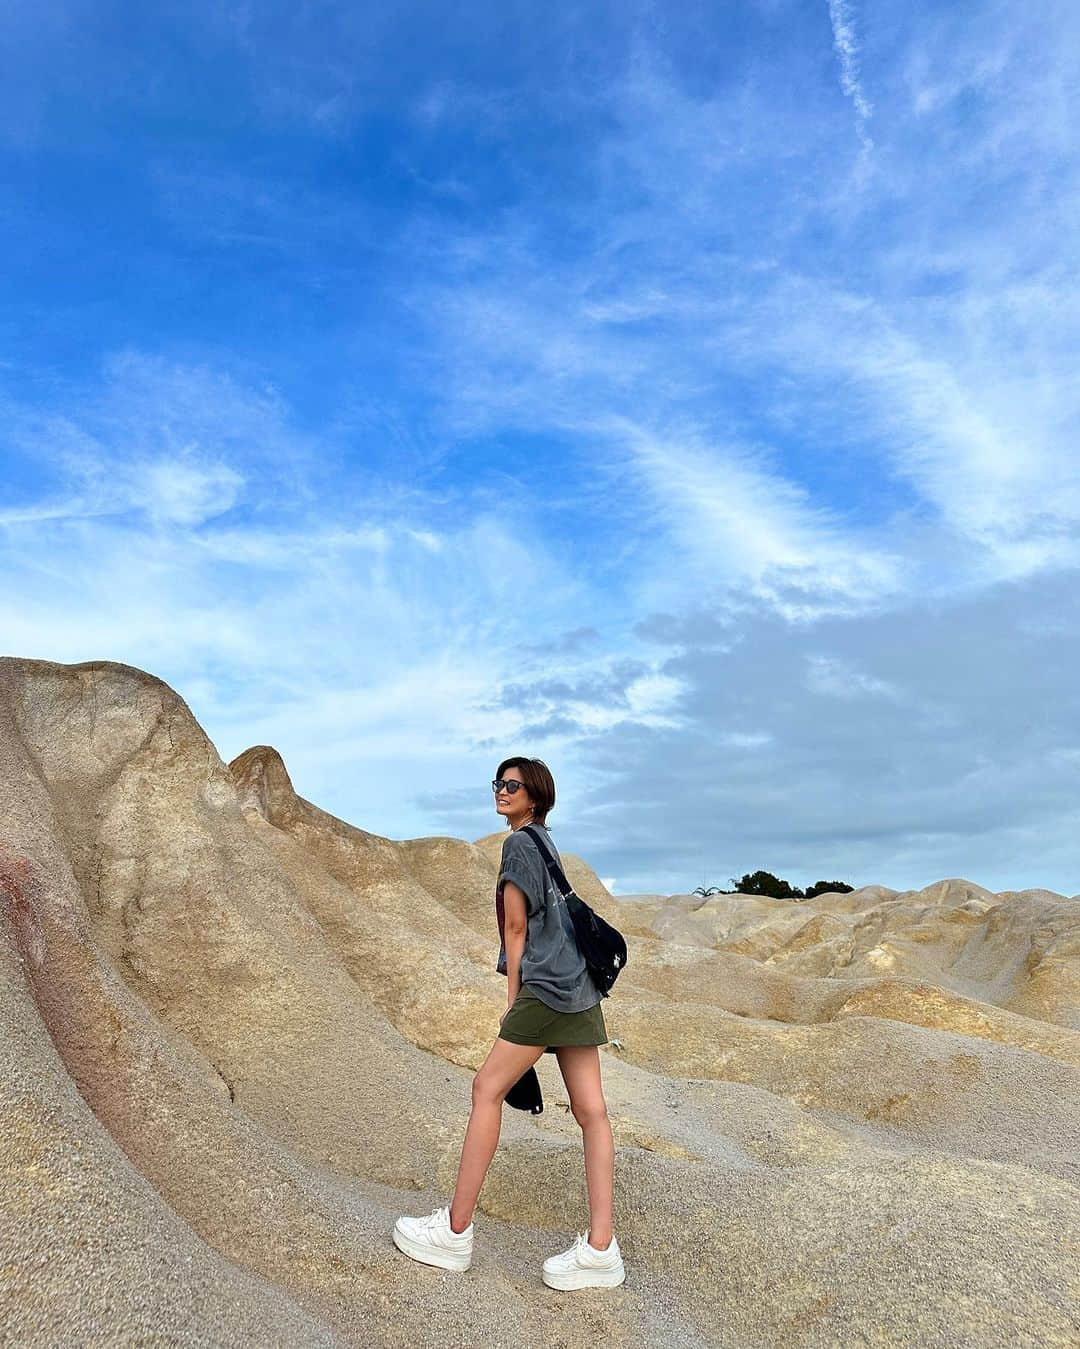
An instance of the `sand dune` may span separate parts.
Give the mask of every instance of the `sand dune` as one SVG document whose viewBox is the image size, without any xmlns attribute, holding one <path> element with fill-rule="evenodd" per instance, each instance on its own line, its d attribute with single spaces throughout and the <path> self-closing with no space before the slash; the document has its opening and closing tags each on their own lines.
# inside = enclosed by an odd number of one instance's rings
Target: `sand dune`
<svg viewBox="0 0 1080 1349">
<path fill-rule="evenodd" d="M 1080 1333 L 1080 900 L 1037 890 L 996 895 L 960 878 L 904 894 L 876 886 L 796 904 L 741 896 L 612 898 L 583 859 L 565 854 L 578 892 L 627 933 L 630 962 L 604 1009 L 612 1042 L 601 1054 L 616 1143 L 616 1225 L 629 1276 L 615 1292 L 556 1293 L 540 1283 L 539 1264 L 587 1222 L 580 1135 L 551 1055 L 539 1064 L 548 1109 L 536 1120 L 506 1109 L 500 1148 L 481 1197 L 473 1269 L 459 1276 L 415 1265 L 391 1245 L 393 1219 L 448 1201 L 468 1113 L 472 1072 L 488 1052 L 505 1002 L 492 895 L 501 836 L 389 840 L 344 823 L 297 795 L 277 751 L 257 745 L 226 766 L 178 694 L 149 674 L 107 661 L 70 665 L 5 658 L 0 668 L 0 1340 L 14 1345 L 115 1344 L 577 1346 L 1076 1345 Z"/>
</svg>

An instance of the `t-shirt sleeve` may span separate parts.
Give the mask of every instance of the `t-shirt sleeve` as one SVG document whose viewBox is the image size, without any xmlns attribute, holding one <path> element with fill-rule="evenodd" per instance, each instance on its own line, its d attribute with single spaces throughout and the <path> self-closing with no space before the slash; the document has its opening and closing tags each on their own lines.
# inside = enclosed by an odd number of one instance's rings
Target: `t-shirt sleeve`
<svg viewBox="0 0 1080 1349">
<path fill-rule="evenodd" d="M 510 834 L 504 842 L 498 882 L 500 887 L 504 881 L 511 881 L 520 888 L 526 897 L 528 915 L 531 916 L 542 909 L 544 902 L 544 864 L 536 845 L 528 836 L 516 832 Z"/>
</svg>

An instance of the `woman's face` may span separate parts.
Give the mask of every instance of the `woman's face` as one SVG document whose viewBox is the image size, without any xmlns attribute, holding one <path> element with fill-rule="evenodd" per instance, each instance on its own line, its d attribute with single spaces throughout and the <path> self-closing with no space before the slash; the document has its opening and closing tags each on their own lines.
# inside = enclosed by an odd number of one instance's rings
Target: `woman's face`
<svg viewBox="0 0 1080 1349">
<path fill-rule="evenodd" d="M 506 784 L 521 783 L 515 790 L 503 785 L 495 793 L 495 806 L 498 813 L 504 817 L 516 819 L 528 813 L 533 806 L 533 801 L 522 781 L 520 769 L 516 767 L 508 767 L 500 779 Z"/>
</svg>

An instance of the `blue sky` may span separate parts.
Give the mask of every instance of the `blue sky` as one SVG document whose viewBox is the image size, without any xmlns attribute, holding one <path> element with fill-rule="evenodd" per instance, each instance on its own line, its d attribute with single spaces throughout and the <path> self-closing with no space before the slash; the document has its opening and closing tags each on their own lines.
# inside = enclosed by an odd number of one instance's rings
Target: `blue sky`
<svg viewBox="0 0 1080 1349">
<path fill-rule="evenodd" d="M 259 742 L 281 750 L 299 793 L 361 827 L 396 838 L 445 833 L 471 839 L 499 827 L 487 784 L 500 757 L 520 751 L 549 761 L 560 785 L 552 832 L 622 892 L 679 892 L 763 866 L 803 885 L 821 878 L 908 888 L 958 874 L 993 888 L 1079 890 L 1080 712 L 1075 685 L 1080 516 L 1077 89 L 1080 16 L 1071 5 L 780 0 L 677 7 L 635 3 L 459 5 L 357 5 L 17 3 L 1 37 L 2 295 L 0 310 L 0 645 L 6 654 L 64 661 L 114 659 L 152 671 L 178 689 L 226 759 Z"/>
</svg>

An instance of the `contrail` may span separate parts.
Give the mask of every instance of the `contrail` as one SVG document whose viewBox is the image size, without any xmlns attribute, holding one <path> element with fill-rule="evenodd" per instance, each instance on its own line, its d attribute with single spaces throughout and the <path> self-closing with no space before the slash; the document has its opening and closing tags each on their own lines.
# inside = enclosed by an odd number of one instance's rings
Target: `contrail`
<svg viewBox="0 0 1080 1349">
<path fill-rule="evenodd" d="M 859 78 L 858 57 L 858 46 L 853 26 L 848 0 L 828 0 L 828 7 L 835 48 L 840 63 L 840 82 L 843 93 L 852 100 L 856 115 L 856 130 L 864 149 L 868 149 L 873 145 L 864 125 L 873 113 L 873 108 L 863 91 Z"/>
</svg>

